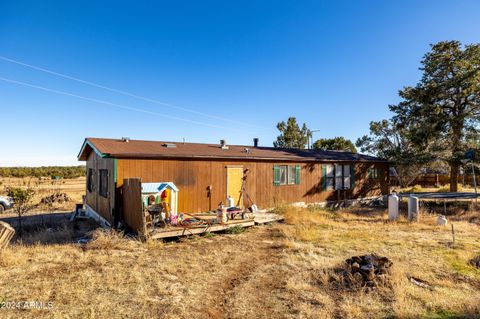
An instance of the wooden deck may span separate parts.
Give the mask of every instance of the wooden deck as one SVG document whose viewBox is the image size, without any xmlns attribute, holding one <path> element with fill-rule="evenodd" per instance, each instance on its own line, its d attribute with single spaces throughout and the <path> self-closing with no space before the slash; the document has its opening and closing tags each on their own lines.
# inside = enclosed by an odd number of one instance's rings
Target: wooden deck
<svg viewBox="0 0 480 319">
<path fill-rule="evenodd" d="M 191 227 L 171 226 L 167 228 L 161 228 L 157 229 L 154 233 L 149 236 L 149 238 L 156 239 L 175 237 L 185 236 L 205 233 L 210 232 L 216 232 L 225 230 L 234 227 L 250 227 L 256 225 L 253 219 L 249 220 L 231 220 L 224 224 L 219 224 L 199 226 Z"/>
<path fill-rule="evenodd" d="M 255 216 L 254 220 L 256 225 L 268 223 L 273 222 L 277 222 L 285 220 L 283 219 L 285 218 L 281 215 L 276 214 L 272 213 L 264 212 L 257 212 L 253 215 Z"/>
<path fill-rule="evenodd" d="M 165 228 L 157 228 L 153 233 L 149 235 L 149 238 L 157 239 L 186 236 L 211 232 L 223 231 L 233 227 L 249 227 L 266 223 L 279 221 L 283 221 L 283 216 L 271 213 L 259 212 L 254 214 L 254 219 L 242 220 L 238 219 L 230 220 L 225 224 L 218 224 L 189 227 L 175 226 L 169 226 Z M 205 220 L 212 219 L 212 214 L 191 214 L 190 216 Z"/>
</svg>

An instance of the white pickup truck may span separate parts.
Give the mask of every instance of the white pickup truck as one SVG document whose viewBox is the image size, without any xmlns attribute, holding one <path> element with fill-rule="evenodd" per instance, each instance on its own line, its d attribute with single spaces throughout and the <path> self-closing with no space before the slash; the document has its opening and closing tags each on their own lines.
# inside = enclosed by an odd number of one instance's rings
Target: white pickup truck
<svg viewBox="0 0 480 319">
<path fill-rule="evenodd" d="M 0 214 L 4 212 L 7 209 L 9 209 L 13 207 L 14 202 L 12 197 L 0 196 Z"/>
</svg>

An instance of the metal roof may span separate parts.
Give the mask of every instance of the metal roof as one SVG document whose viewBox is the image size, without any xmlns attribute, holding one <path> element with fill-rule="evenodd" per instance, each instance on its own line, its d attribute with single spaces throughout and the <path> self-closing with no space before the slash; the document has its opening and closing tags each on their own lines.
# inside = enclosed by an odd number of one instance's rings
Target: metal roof
<svg viewBox="0 0 480 319">
<path fill-rule="evenodd" d="M 262 160 L 289 161 L 305 162 L 308 161 L 346 161 L 387 162 L 387 160 L 372 156 L 350 152 L 307 149 L 291 149 L 268 147 L 259 147 L 240 145 L 228 145 L 228 148 L 222 148 L 220 144 L 180 143 L 156 141 L 131 140 L 96 138 L 87 138 L 84 143 L 78 157 L 79 160 L 87 160 L 89 153 L 94 151 L 102 157 L 121 158 L 157 159 L 164 158 L 190 158 L 213 159 Z M 175 144 L 177 147 L 166 147 L 167 144 Z"/>
<path fill-rule="evenodd" d="M 175 184 L 171 182 L 164 182 L 160 183 L 143 183 L 141 184 L 142 188 L 142 193 L 160 193 L 164 191 L 164 190 L 168 188 L 173 190 L 177 192 L 179 191 Z"/>
</svg>

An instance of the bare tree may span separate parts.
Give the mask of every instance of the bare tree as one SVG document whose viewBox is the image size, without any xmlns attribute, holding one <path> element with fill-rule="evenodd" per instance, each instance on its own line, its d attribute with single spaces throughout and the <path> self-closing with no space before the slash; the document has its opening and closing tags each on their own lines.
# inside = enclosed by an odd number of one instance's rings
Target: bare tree
<svg viewBox="0 0 480 319">
<path fill-rule="evenodd" d="M 17 187 L 19 188 L 8 188 L 8 195 L 12 197 L 14 201 L 14 206 L 13 210 L 14 210 L 18 217 L 19 229 L 19 236 L 21 237 L 23 234 L 22 217 L 36 206 L 31 203 L 35 194 L 35 190 L 31 188 L 23 188 Z"/>
</svg>

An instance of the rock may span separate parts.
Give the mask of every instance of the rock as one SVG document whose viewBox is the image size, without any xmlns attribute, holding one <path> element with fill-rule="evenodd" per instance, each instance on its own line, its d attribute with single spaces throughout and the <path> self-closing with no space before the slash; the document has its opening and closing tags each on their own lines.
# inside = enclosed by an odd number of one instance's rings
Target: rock
<svg viewBox="0 0 480 319">
<path fill-rule="evenodd" d="M 379 258 L 375 255 L 366 255 L 364 258 L 365 261 L 369 264 L 373 265 L 374 267 L 378 267 L 379 263 Z"/>
<path fill-rule="evenodd" d="M 360 283 L 364 281 L 363 275 L 359 272 L 357 272 L 353 274 L 353 279 L 354 277 L 355 282 Z"/>
<path fill-rule="evenodd" d="M 480 255 L 478 256 L 477 256 L 472 259 L 471 258 L 470 264 L 475 267 L 480 269 Z"/>
<path fill-rule="evenodd" d="M 347 265 L 344 277 L 348 283 L 353 283 L 355 287 L 362 287 L 368 291 L 374 289 L 379 285 L 385 285 L 388 283 L 392 262 L 386 257 L 382 257 L 375 254 L 367 254 L 369 255 L 357 256 L 353 256 L 345 261 Z"/>
<path fill-rule="evenodd" d="M 370 281 L 375 279 L 375 269 L 373 265 L 371 264 L 366 264 L 368 265 L 364 265 L 360 268 L 366 280 Z"/>
</svg>

